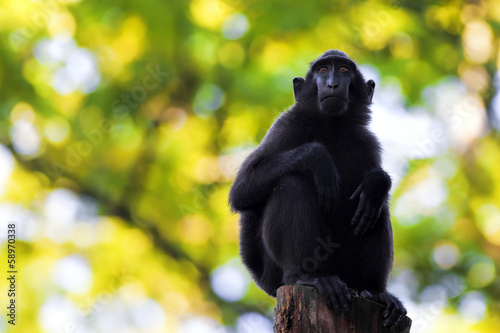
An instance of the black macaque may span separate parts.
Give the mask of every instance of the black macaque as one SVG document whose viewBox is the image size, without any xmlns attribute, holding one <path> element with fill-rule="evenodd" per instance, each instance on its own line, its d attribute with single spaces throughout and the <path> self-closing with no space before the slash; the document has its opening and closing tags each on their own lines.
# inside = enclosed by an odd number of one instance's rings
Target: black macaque
<svg viewBox="0 0 500 333">
<path fill-rule="evenodd" d="M 295 104 L 277 119 L 257 149 L 244 161 L 230 190 L 229 200 L 232 210 L 240 213 L 240 254 L 258 286 L 275 298 L 278 287 L 283 285 L 298 284 L 314 286 L 324 296 L 329 307 L 338 314 L 349 309 L 351 295 L 359 295 L 386 305 L 384 325 L 391 326 L 407 313 L 405 308 L 397 298 L 386 291 L 386 286 L 393 262 L 393 238 L 388 205 L 388 201 L 391 179 L 381 167 L 381 148 L 377 138 L 366 128 L 371 118 L 369 106 L 372 100 L 375 84 L 372 80 L 365 81 L 357 66 L 343 51 L 329 50 L 313 63 L 305 78 L 293 78 Z"/>
</svg>

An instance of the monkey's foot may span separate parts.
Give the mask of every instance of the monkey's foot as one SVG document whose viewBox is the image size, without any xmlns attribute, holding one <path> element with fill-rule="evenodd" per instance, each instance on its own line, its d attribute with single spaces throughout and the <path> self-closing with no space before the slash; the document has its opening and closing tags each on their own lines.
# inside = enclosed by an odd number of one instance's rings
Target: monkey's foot
<svg viewBox="0 0 500 333">
<path fill-rule="evenodd" d="M 400 300 L 395 296 L 391 294 L 386 291 L 377 294 L 373 294 L 365 290 L 361 292 L 360 297 L 368 299 L 384 305 L 386 308 L 383 314 L 384 316 L 384 320 L 383 325 L 387 327 L 391 327 L 407 314 L 407 311 Z"/>
<path fill-rule="evenodd" d="M 312 286 L 316 288 L 320 294 L 321 294 L 325 297 L 327 306 L 335 312 L 335 314 L 340 315 L 343 309 L 344 314 L 349 310 L 349 306 L 351 299 L 350 293 L 345 283 L 341 279 L 336 276 L 325 276 L 321 277 L 313 277 L 305 279 L 300 279 L 294 283 L 296 284 Z"/>
</svg>

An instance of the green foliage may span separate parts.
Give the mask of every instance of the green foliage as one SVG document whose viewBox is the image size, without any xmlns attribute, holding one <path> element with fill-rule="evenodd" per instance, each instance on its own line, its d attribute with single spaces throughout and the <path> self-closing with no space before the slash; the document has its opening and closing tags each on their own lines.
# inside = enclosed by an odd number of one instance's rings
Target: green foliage
<svg viewBox="0 0 500 333">
<path fill-rule="evenodd" d="M 411 160 L 393 194 L 392 209 L 396 250 L 393 286 L 401 287 L 417 332 L 495 332 L 500 324 L 500 280 L 497 274 L 500 262 L 500 144 L 494 121 L 495 107 L 489 105 L 497 92 L 492 82 L 498 66 L 500 7 L 495 0 L 466 3 L 462 1 L 280 1 L 204 0 L 182 1 L 19 1 L 0 3 L 0 222 L 17 224 L 19 271 L 18 321 L 15 329 L 0 318 L 0 331 L 19 332 L 107 332 L 105 321 L 117 331 L 140 332 L 188 331 L 193 319 L 201 320 L 204 328 L 236 325 L 242 333 L 258 320 L 244 321 L 240 315 L 255 311 L 271 318 L 274 301 L 252 284 L 246 290 L 249 279 L 238 259 L 238 222 L 227 206 L 228 191 L 241 160 L 260 142 L 273 120 L 293 102 L 291 79 L 305 74 L 309 62 L 329 48 L 344 50 L 360 64 L 369 65 L 380 73 L 376 89 L 393 88 L 392 98 L 399 90 L 408 116 L 425 115 L 445 129 L 447 146 Z M 234 273 L 230 276 L 243 283 L 241 295 L 225 300 L 215 286 L 213 272 L 221 267 Z M 428 94 L 452 89 L 449 79 L 459 80 L 463 99 L 443 110 Z M 0 260 L 6 263 L 7 245 L 2 237 Z M 424 145 L 443 143 L 423 135 Z M 4 294 L 8 281 L 1 279 L 0 288 Z M 143 318 L 135 319 L 130 313 L 140 313 Z M 389 149 L 385 154 L 389 159 L 395 152 Z M 394 143 L 405 138 L 393 136 Z"/>
</svg>

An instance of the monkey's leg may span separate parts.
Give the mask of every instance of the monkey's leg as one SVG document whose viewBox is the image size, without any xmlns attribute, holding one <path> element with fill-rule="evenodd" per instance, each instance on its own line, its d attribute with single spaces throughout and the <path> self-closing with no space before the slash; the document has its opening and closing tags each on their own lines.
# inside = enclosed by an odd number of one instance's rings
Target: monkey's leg
<svg viewBox="0 0 500 333">
<path fill-rule="evenodd" d="M 329 236 L 325 235 L 326 225 L 326 220 L 320 207 L 314 185 L 304 177 L 297 175 L 282 177 L 277 183 L 264 210 L 262 235 L 264 247 L 275 263 L 279 265 L 283 272 L 283 284 L 301 284 L 314 286 L 326 299 L 326 304 L 336 312 L 340 314 L 340 308 L 347 310 L 350 299 L 350 295 L 347 287 L 325 264 L 334 251 L 335 244 L 328 243 L 323 240 Z"/>
<path fill-rule="evenodd" d="M 252 275 L 254 280 L 258 286 L 271 296 L 276 297 L 276 291 L 282 284 L 282 279 L 283 273 L 281 269 L 272 259 L 266 251 L 262 243 L 260 214 L 253 211 L 243 211 L 240 217 L 240 235 L 239 239 L 240 249 L 240 254 L 243 262 Z"/>
<path fill-rule="evenodd" d="M 406 314 L 406 309 L 398 298 L 386 291 L 387 281 L 392 268 L 393 258 L 393 239 L 390 218 L 388 209 L 386 208 L 382 212 L 372 231 L 364 235 L 360 236 L 365 246 L 362 251 L 358 260 L 362 267 L 360 284 L 362 288 L 360 296 L 374 301 L 380 303 L 386 307 L 384 314 L 384 325 L 389 327 L 393 325 Z"/>
</svg>

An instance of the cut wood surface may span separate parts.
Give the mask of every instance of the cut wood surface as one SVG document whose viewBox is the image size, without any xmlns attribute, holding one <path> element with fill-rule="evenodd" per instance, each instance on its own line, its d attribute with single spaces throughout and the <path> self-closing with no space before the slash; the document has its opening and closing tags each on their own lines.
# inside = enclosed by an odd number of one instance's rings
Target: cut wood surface
<svg viewBox="0 0 500 333">
<path fill-rule="evenodd" d="M 345 314 L 339 316 L 335 315 L 333 311 L 328 308 L 323 298 L 314 287 L 299 285 L 281 286 L 277 293 L 277 305 L 275 309 L 274 333 L 321 333 L 325 332 L 346 333 L 410 333 L 411 319 L 406 316 L 400 320 L 397 324 L 390 328 L 383 327 L 383 314 L 384 306 L 369 300 L 357 297 L 352 297 L 349 311 Z"/>
</svg>

